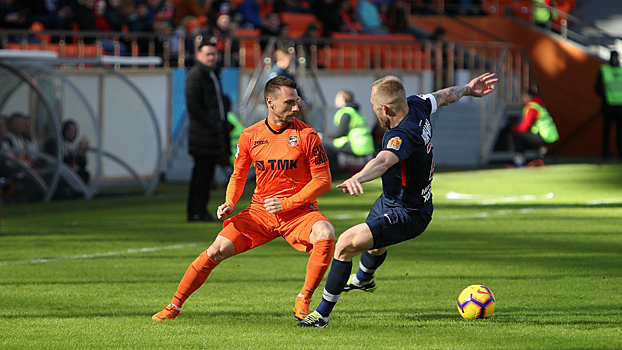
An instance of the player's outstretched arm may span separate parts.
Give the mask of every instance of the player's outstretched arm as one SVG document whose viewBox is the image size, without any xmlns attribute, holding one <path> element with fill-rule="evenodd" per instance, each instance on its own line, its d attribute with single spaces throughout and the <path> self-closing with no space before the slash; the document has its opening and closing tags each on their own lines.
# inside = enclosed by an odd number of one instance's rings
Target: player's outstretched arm
<svg viewBox="0 0 622 350">
<path fill-rule="evenodd" d="M 364 193 L 361 183 L 367 182 L 382 176 L 390 167 L 399 162 L 399 158 L 393 153 L 389 151 L 380 151 L 377 156 L 368 162 L 362 170 L 354 175 L 353 176 L 337 186 L 337 188 L 341 188 L 344 193 L 348 193 L 357 196 L 360 194 Z"/>
<path fill-rule="evenodd" d="M 496 88 L 493 84 L 497 82 L 498 80 L 495 73 L 485 73 L 470 81 L 468 84 L 460 86 L 454 86 L 437 91 L 431 94 L 436 98 L 439 107 L 448 105 L 457 101 L 464 96 L 482 97 L 492 92 Z"/>
</svg>

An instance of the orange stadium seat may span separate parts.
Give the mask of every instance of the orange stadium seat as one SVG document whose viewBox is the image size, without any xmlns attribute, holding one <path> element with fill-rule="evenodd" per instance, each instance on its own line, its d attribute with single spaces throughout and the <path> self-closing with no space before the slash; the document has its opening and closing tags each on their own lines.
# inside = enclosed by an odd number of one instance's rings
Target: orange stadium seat
<svg viewBox="0 0 622 350">
<path fill-rule="evenodd" d="M 330 35 L 334 41 L 329 49 L 323 49 L 320 53 L 320 64 L 333 69 L 413 69 L 422 68 L 423 64 L 421 60 L 421 47 L 419 43 L 415 41 L 413 36 L 406 34 L 390 34 L 384 35 L 364 34 L 334 33 Z"/>
<path fill-rule="evenodd" d="M 281 13 L 281 22 L 289 26 L 290 30 L 290 36 L 294 38 L 298 38 L 304 34 L 307 28 L 310 23 L 314 23 L 318 26 L 320 35 L 321 35 L 322 31 L 322 26 L 319 20 L 313 14 L 299 13 Z"/>
<path fill-rule="evenodd" d="M 255 67 L 257 63 L 261 57 L 262 49 L 260 46 L 260 41 L 261 29 L 249 29 L 241 28 L 236 30 L 235 35 L 239 38 L 240 54 L 240 65 L 243 67 Z"/>
</svg>

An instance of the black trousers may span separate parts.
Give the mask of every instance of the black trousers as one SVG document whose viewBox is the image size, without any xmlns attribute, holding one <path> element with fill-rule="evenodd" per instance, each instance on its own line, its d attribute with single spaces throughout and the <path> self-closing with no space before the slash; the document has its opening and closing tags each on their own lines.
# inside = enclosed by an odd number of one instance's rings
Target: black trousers
<svg viewBox="0 0 622 350">
<path fill-rule="evenodd" d="M 335 180 L 340 179 L 344 176 L 341 171 L 341 165 L 339 164 L 338 155 L 340 153 L 344 153 L 354 155 L 354 154 L 349 143 L 347 143 L 341 148 L 336 148 L 333 144 L 333 140 L 329 139 L 323 143 L 327 156 L 329 160 L 329 164 L 332 178 Z"/>
<path fill-rule="evenodd" d="M 214 157 L 204 156 L 193 156 L 194 164 L 189 189 L 187 207 L 187 211 L 188 219 L 196 215 L 202 218 L 208 215 L 207 207 L 210 197 L 211 188 L 215 172 L 216 160 Z"/>
<path fill-rule="evenodd" d="M 615 123 L 616 132 L 615 132 L 617 152 L 618 159 L 622 159 L 622 106 L 612 106 L 604 105 L 602 109 L 602 113 L 604 118 L 603 131 L 603 135 L 602 142 L 603 140 L 602 156 L 605 157 L 612 155 L 609 151 L 610 139 L 612 124 Z"/>
<path fill-rule="evenodd" d="M 538 150 L 539 147 L 546 145 L 546 144 L 542 138 L 539 134 L 535 134 L 529 131 L 525 132 L 514 132 L 513 136 L 515 151 L 521 153 L 527 150 Z"/>
</svg>

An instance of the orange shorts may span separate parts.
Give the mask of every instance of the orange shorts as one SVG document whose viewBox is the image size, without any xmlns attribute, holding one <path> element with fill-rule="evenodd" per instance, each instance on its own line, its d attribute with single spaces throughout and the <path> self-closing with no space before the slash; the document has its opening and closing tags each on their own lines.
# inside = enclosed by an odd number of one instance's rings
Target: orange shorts
<svg viewBox="0 0 622 350">
<path fill-rule="evenodd" d="M 264 244 L 278 237 L 282 237 L 295 249 L 302 252 L 310 252 L 313 247 L 310 241 L 310 235 L 313 225 L 319 221 L 326 221 L 330 222 L 325 216 L 315 209 L 310 209 L 305 206 L 293 209 L 283 213 L 275 214 L 270 213 L 260 204 L 251 203 L 251 205 L 233 217 L 225 221 L 223 230 L 218 234 L 228 239 L 235 245 L 236 250 L 236 254 L 240 254 L 251 249 Z"/>
</svg>

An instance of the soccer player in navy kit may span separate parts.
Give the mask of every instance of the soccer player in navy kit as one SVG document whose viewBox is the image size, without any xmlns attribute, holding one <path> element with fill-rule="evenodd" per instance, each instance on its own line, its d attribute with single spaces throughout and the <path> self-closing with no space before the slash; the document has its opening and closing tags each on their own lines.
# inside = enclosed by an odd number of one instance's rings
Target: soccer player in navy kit
<svg viewBox="0 0 622 350">
<path fill-rule="evenodd" d="M 371 87 L 371 102 L 380 124 L 388 129 L 383 138 L 382 150 L 359 172 L 337 186 L 347 193 L 357 196 L 364 192 L 361 184 L 382 176 L 383 192 L 373 205 L 365 222 L 352 227 L 342 233 L 336 244 L 334 256 L 325 286 L 321 303 L 315 311 L 300 322 L 296 326 L 325 328 L 329 317 L 342 292 L 356 289 L 372 292 L 376 287 L 373 277 L 376 270 L 385 260 L 388 246 L 414 238 L 423 233 L 431 220 L 433 211 L 431 185 L 434 172 L 434 162 L 430 116 L 439 107 L 451 104 L 464 96 L 482 97 L 492 92 L 497 81 L 495 73 L 484 73 L 465 85 L 446 88 L 430 94 L 407 96 L 402 83 L 397 77 L 388 76 L 375 81 Z M 351 275 L 353 257 L 362 253 L 359 268 L 355 275 Z"/>
</svg>

